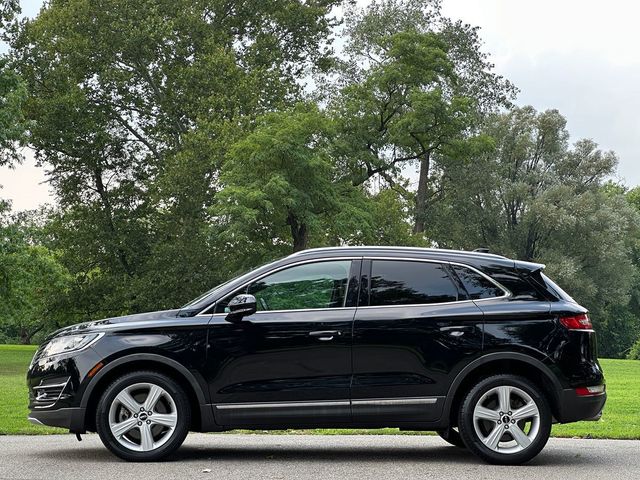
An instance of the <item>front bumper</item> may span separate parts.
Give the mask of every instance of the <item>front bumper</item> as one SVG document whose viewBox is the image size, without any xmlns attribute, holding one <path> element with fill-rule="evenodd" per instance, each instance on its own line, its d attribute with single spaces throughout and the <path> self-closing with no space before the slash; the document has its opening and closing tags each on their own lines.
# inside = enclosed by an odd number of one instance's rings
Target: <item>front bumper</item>
<svg viewBox="0 0 640 480">
<path fill-rule="evenodd" d="M 82 394 L 89 380 L 86 373 L 101 360 L 92 348 L 88 348 L 82 351 L 66 356 L 61 355 L 54 357 L 40 357 L 37 352 L 27 373 L 27 383 L 29 394 L 29 411 L 28 419 L 34 424 L 65 428 L 74 433 L 83 433 L 85 429 L 85 409 L 81 404 Z"/>
<path fill-rule="evenodd" d="M 559 423 L 567 423 L 585 420 L 596 420 L 600 418 L 607 398 L 606 393 L 590 396 L 581 396 L 577 395 L 574 389 L 566 389 L 562 392 L 559 404 L 558 419 Z"/>
<path fill-rule="evenodd" d="M 74 433 L 85 433 L 84 425 L 85 409 L 77 407 L 78 408 L 61 408 L 54 410 L 32 410 L 27 417 L 29 421 L 37 425 L 41 425 L 64 428 Z"/>
</svg>

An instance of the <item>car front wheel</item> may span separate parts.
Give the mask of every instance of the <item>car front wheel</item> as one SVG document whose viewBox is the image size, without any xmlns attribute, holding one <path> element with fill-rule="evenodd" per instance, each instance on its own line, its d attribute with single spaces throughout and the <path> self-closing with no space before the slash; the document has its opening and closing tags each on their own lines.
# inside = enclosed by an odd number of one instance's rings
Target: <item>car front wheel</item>
<svg viewBox="0 0 640 480">
<path fill-rule="evenodd" d="M 537 455 L 547 443 L 551 431 L 552 415 L 547 401 L 541 389 L 525 378 L 513 375 L 497 375 L 482 380 L 472 388 L 464 400 L 459 413 L 459 431 L 464 442 L 471 451 L 489 463 L 511 465 L 525 463 Z"/>
<path fill-rule="evenodd" d="M 106 447 L 119 457 L 128 461 L 156 461 L 174 452 L 183 442 L 188 432 L 191 418 L 189 402 L 183 390 L 174 380 L 160 373 L 148 371 L 140 371 L 121 376 L 108 386 L 98 404 L 96 412 L 96 425 L 98 434 Z"/>
</svg>

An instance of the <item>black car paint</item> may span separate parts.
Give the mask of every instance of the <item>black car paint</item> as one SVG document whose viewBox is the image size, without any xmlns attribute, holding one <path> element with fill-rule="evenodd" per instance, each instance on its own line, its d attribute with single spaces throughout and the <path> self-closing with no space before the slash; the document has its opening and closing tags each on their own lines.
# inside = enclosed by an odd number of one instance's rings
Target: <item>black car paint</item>
<svg viewBox="0 0 640 480">
<path fill-rule="evenodd" d="M 43 359 L 36 356 L 28 374 L 31 417 L 45 424 L 62 426 L 78 433 L 93 429 L 92 407 L 114 373 L 139 366 L 165 368 L 183 381 L 199 409 L 199 422 L 191 428 L 204 431 L 244 428 L 270 428 L 332 426 L 391 426 L 420 429 L 434 429 L 447 427 L 456 392 L 473 370 L 496 360 L 518 362 L 534 369 L 553 386 L 556 420 L 563 422 L 595 416 L 603 407 L 606 396 L 576 398 L 574 387 L 600 385 L 605 381 L 596 357 L 595 334 L 591 331 L 568 331 L 557 323 L 558 315 L 585 312 L 581 306 L 554 297 L 534 282 L 522 278 L 541 266 L 494 256 L 471 253 L 414 249 L 346 248 L 310 251 L 282 259 L 222 285 L 208 295 L 182 309 L 119 317 L 72 326 L 55 333 L 51 337 L 81 332 L 105 333 L 94 345 L 76 354 Z M 345 308 L 279 312 L 258 312 L 238 322 L 227 322 L 225 314 L 213 314 L 211 306 L 248 282 L 274 270 L 302 262 L 337 258 L 353 260 L 352 272 L 363 270 L 361 276 L 354 273 Z M 466 264 L 511 287 L 512 297 L 431 305 L 388 307 L 370 307 L 366 305 L 367 264 L 371 259 L 384 258 Z M 35 398 L 33 387 L 69 378 L 64 394 L 54 406 L 47 408 Z M 320 341 L 312 332 L 337 332 L 330 341 Z M 103 365 L 92 378 L 87 375 L 99 362 Z M 257 408 L 234 408 L 239 403 Z M 296 408 L 281 408 L 280 402 Z"/>
</svg>

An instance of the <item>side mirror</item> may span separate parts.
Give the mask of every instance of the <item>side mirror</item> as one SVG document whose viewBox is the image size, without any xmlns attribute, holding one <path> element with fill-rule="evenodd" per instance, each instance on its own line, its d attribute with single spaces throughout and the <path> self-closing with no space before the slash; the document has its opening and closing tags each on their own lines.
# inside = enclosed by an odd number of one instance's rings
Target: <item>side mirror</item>
<svg viewBox="0 0 640 480">
<path fill-rule="evenodd" d="M 232 298 L 227 305 L 229 311 L 227 316 L 225 319 L 230 322 L 237 322 L 241 321 L 243 317 L 254 314 L 257 310 L 256 300 L 254 296 L 250 294 L 241 294 Z"/>
</svg>

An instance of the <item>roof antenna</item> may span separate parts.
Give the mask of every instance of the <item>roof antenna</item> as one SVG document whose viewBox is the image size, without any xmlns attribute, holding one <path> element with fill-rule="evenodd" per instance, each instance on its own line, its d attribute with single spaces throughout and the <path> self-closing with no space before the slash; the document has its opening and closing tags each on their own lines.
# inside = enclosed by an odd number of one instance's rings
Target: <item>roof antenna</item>
<svg viewBox="0 0 640 480">
<path fill-rule="evenodd" d="M 474 252 L 483 253 L 490 253 L 490 249 L 485 247 L 481 247 L 473 250 Z"/>
</svg>

